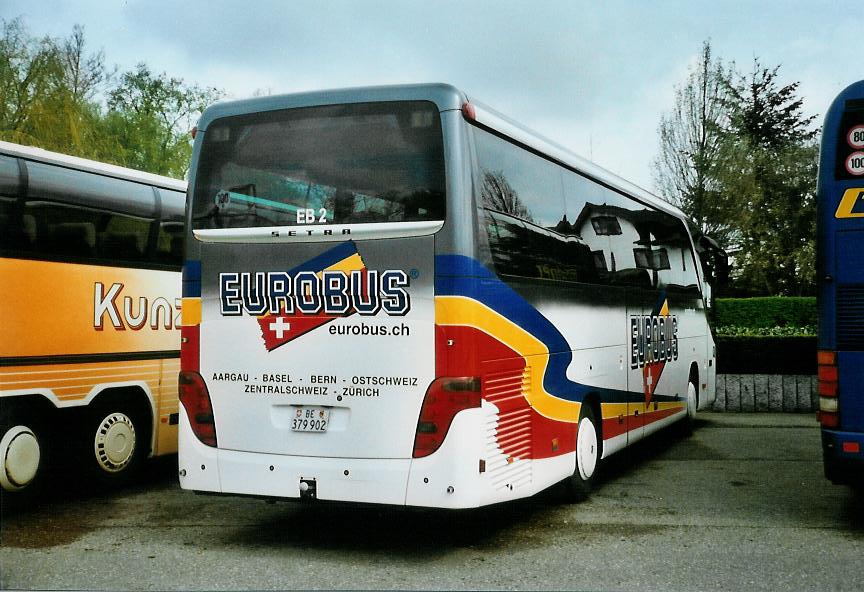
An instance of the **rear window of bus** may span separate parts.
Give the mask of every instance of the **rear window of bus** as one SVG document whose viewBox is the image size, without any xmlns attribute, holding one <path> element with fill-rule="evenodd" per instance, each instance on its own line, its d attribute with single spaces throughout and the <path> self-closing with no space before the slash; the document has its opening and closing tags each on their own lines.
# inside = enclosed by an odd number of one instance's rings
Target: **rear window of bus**
<svg viewBox="0 0 864 592">
<path fill-rule="evenodd" d="M 211 123 L 205 132 L 194 193 L 192 228 L 209 229 L 310 224 L 351 224 L 444 220 L 445 192 L 443 145 L 440 117 L 436 106 L 429 101 L 348 104 L 264 112 L 218 119 Z"/>
</svg>

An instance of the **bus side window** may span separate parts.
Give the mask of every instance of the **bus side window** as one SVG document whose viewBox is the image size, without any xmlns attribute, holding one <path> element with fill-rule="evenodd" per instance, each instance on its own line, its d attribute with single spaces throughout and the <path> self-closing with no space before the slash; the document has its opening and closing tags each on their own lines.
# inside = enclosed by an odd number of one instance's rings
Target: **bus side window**
<svg viewBox="0 0 864 592">
<path fill-rule="evenodd" d="M 490 253 L 495 270 L 498 274 L 526 277 L 532 277 L 536 275 L 528 244 L 528 232 L 523 222 L 517 218 L 490 210 L 485 210 L 487 224 Z"/>
<path fill-rule="evenodd" d="M 145 261 L 147 240 L 150 223 L 147 219 L 66 204 L 43 201 L 31 201 L 26 203 L 23 219 L 28 222 L 23 225 L 27 232 L 35 236 L 34 252 L 40 259 L 51 260 L 79 259 L 85 262 L 104 264 L 141 263 Z"/>
<path fill-rule="evenodd" d="M 51 251 L 57 253 L 62 253 L 63 255 L 90 259 L 94 258 L 96 251 L 96 228 L 93 222 L 61 222 L 50 225 L 48 245 Z"/>
<path fill-rule="evenodd" d="M 670 216 L 664 215 L 662 233 L 659 229 L 652 242 L 653 251 L 663 250 L 666 254 L 662 265 L 655 265 L 658 281 L 658 288 L 699 293 L 698 278 L 693 260 L 693 256 L 690 238 L 682 221 Z M 688 259 L 692 261 L 690 265 L 686 264 Z M 676 263 L 679 258 L 681 263 Z M 673 265 L 672 261 L 676 261 Z"/>
<path fill-rule="evenodd" d="M 29 250 L 31 242 L 28 229 L 22 227 L 20 204 L 18 196 L 20 189 L 20 174 L 18 164 L 15 158 L 0 155 L 0 250 L 6 252 L 13 251 Z"/>
<path fill-rule="evenodd" d="M 174 222 L 161 222 L 157 243 L 156 258 L 156 262 L 165 264 L 176 265 L 182 265 L 184 258 L 184 240 L 183 227 L 182 223 Z"/>
<path fill-rule="evenodd" d="M 110 214 L 104 229 L 100 234 L 99 256 L 101 260 L 122 262 L 123 261 L 139 263 L 145 261 L 150 224 L 150 220 L 118 214 Z"/>
<path fill-rule="evenodd" d="M 45 201 L 28 201 L 25 205 L 25 215 L 34 221 L 36 239 L 33 246 L 34 255 L 43 260 L 50 260 L 74 258 L 89 260 L 94 258 L 96 253 L 96 229 L 99 224 L 99 212 L 88 209 Z"/>
</svg>

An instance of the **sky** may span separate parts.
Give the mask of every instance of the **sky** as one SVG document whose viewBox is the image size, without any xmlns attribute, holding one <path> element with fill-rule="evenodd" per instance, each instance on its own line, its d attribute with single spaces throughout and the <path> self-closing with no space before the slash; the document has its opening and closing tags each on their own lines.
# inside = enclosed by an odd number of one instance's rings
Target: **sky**
<svg viewBox="0 0 864 592">
<path fill-rule="evenodd" d="M 715 55 L 745 73 L 751 71 L 755 57 L 766 67 L 780 66 L 781 83 L 799 82 L 805 114 L 823 117 L 834 95 L 864 75 L 860 41 L 864 26 L 861 0 L 806 1 L 550 0 L 378 0 L 246 0 L 238 3 L 219 0 L 65 0 L 2 0 L 0 17 L 6 20 L 21 16 L 32 34 L 67 37 L 75 24 L 83 25 L 89 49 L 104 50 L 107 62 L 125 72 L 139 62 L 190 83 L 220 88 L 237 100 L 258 93 L 280 94 L 342 87 L 423 82 L 446 82 L 578 154 L 647 189 L 654 190 L 652 164 L 658 149 L 657 129 L 663 114 L 674 108 L 675 86 L 683 84 L 705 41 L 710 40 Z"/>
</svg>

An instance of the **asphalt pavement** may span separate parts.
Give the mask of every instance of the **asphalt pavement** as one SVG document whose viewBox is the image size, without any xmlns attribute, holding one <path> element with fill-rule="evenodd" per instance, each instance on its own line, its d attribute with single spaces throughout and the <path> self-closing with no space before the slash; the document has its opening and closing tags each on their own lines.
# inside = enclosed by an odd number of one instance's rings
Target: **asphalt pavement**
<svg viewBox="0 0 864 592">
<path fill-rule="evenodd" d="M 31 509 L 6 514 L 0 527 L 0 585 L 3 589 L 194 590 L 336 589 L 792 590 L 864 590 L 864 495 L 830 484 L 822 475 L 819 429 L 812 415 L 704 413 L 692 437 L 668 433 L 653 437 L 610 460 L 591 499 L 579 504 L 564 503 L 556 489 L 531 500 L 463 513 L 336 505 L 269 504 L 256 499 L 198 496 L 178 489 L 174 458 L 152 461 L 141 483 L 103 494 L 59 478 L 47 500 Z"/>
</svg>

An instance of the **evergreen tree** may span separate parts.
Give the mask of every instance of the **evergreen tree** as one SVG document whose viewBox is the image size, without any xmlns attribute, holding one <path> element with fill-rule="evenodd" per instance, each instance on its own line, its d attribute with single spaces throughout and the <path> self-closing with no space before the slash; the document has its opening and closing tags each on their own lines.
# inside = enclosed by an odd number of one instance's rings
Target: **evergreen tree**
<svg viewBox="0 0 864 592">
<path fill-rule="evenodd" d="M 797 94 L 798 82 L 780 86 L 778 79 L 779 66 L 769 70 L 754 59 L 753 71 L 747 76 L 737 75 L 729 82 L 726 103 L 730 116 L 721 152 L 723 192 L 737 210 L 735 239 L 740 250 L 736 255 L 736 282 L 740 288 L 767 294 L 811 294 L 815 288 L 815 189 L 818 158 L 817 131 L 811 128 L 815 117 L 803 115 L 803 101 Z"/>
</svg>

